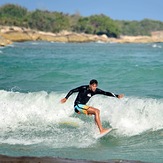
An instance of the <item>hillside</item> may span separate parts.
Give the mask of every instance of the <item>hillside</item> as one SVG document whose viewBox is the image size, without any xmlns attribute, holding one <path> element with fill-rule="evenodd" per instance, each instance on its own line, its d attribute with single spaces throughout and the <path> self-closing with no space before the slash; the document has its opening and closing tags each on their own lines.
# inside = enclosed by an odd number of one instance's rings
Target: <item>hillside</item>
<svg viewBox="0 0 163 163">
<path fill-rule="evenodd" d="M 41 41 L 64 42 L 94 42 L 98 41 L 107 42 L 130 43 L 133 42 L 137 43 L 156 42 L 163 42 L 163 33 L 162 35 L 163 27 L 163 22 L 154 20 L 145 19 L 141 21 L 124 21 L 114 20 L 107 16 L 102 14 L 100 15 L 93 15 L 88 17 L 84 17 L 77 13 L 72 15 L 66 14 L 59 12 L 55 12 L 45 11 L 41 10 L 29 11 L 24 7 L 12 4 L 7 4 L 0 7 L 0 45 L 4 46 L 13 42 L 28 41 L 35 41 L 39 40 Z"/>
</svg>

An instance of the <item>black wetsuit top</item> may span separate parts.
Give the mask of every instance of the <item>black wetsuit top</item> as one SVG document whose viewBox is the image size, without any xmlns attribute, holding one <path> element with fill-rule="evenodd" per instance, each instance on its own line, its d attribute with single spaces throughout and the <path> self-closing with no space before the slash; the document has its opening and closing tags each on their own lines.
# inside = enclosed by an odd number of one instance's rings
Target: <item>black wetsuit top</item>
<svg viewBox="0 0 163 163">
<path fill-rule="evenodd" d="M 78 92 L 79 92 L 76 99 L 74 103 L 74 105 L 81 104 L 86 104 L 92 96 L 97 95 L 95 94 L 100 94 L 108 96 L 117 97 L 119 96 L 110 92 L 106 92 L 98 88 L 97 87 L 94 93 L 91 89 L 90 91 L 89 85 L 83 85 L 85 86 L 81 86 L 71 90 L 69 92 L 66 96 L 65 98 L 68 99 L 70 95 L 71 96 L 73 93 Z"/>
</svg>

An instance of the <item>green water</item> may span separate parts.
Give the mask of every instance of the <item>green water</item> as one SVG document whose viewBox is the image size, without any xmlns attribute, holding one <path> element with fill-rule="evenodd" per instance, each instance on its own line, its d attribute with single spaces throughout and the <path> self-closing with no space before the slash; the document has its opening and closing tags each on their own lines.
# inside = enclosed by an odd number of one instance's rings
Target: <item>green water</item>
<svg viewBox="0 0 163 163">
<path fill-rule="evenodd" d="M 24 43 L 15 43 L 11 46 L 0 48 L 0 132 L 0 154 L 15 156 L 49 156 L 82 159 L 104 160 L 113 159 L 123 159 L 136 160 L 163 163 L 163 117 L 163 43 L 151 44 L 119 44 L 89 43 L 77 44 L 65 43 L 29 42 Z M 64 97 L 70 89 L 87 83 L 94 78 L 99 81 L 99 88 L 119 94 L 124 93 L 126 97 L 121 100 L 109 97 L 99 95 L 94 97 L 89 101 L 89 105 L 93 106 L 101 110 L 101 118 L 102 122 L 105 127 L 111 126 L 116 129 L 107 136 L 99 140 L 95 138 L 98 131 L 94 123 L 93 117 L 88 117 L 76 115 L 73 110 L 73 102 L 76 96 L 76 93 L 70 97 L 66 104 L 60 104 L 60 99 Z"/>
</svg>

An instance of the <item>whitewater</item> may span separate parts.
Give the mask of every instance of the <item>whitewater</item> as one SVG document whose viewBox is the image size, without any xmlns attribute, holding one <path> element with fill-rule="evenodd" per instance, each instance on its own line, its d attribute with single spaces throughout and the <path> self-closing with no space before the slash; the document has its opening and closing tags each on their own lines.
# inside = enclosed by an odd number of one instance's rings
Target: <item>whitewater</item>
<svg viewBox="0 0 163 163">
<path fill-rule="evenodd" d="M 44 126 L 47 130 L 48 126 L 53 128 L 53 125 L 60 125 L 62 121 L 64 126 L 66 122 L 70 125 L 76 124 L 77 126 L 84 123 L 88 123 L 79 119 L 79 117 L 73 117 L 74 112 L 73 107 L 74 96 L 65 104 L 61 104 L 60 101 L 64 94 L 58 94 L 54 92 L 49 94 L 46 92 L 26 93 L 12 92 L 0 91 L 0 95 L 1 117 L 0 123 L 1 131 L 7 132 L 20 129 L 25 131 L 27 126 L 28 130 L 26 131 L 29 132 L 35 128 L 34 132 L 41 130 Z M 121 136 L 130 136 L 137 135 L 149 130 L 155 131 L 163 129 L 163 100 L 147 99 L 141 99 L 134 97 L 129 97 L 122 100 L 105 97 L 94 97 L 88 104 L 92 106 L 95 106 L 101 110 L 101 119 L 106 122 L 110 123 L 111 126 L 117 130 L 116 133 Z M 92 135 L 96 132 L 92 126 Z M 91 127 L 87 124 L 88 126 L 87 131 Z M 74 145 L 71 142 L 69 145 L 70 146 Z M 30 138 L 33 143 L 35 141 Z M 19 139 L 15 141 L 19 142 Z M 59 145 L 55 147 L 60 147 Z M 87 135 L 88 137 L 91 135 Z"/>
<path fill-rule="evenodd" d="M 14 45 L 0 49 L 0 147 L 0 154 L 15 156 L 48 156 L 81 159 L 104 160 L 115 159 L 139 160 L 144 161 L 161 163 L 163 160 L 162 152 L 163 152 L 163 97 L 163 52 L 162 50 L 163 44 L 110 44 L 98 43 L 76 44 L 50 43 L 44 42 L 28 42 L 24 43 L 15 43 Z M 60 104 L 60 100 L 65 97 L 69 90 L 83 84 L 88 84 L 91 78 L 96 78 L 99 82 L 99 88 L 119 94 L 124 93 L 125 97 L 121 99 L 99 95 L 93 96 L 87 105 L 97 107 L 101 112 L 101 119 L 104 127 L 112 127 L 113 131 L 107 136 L 99 140 L 96 137 L 98 133 L 98 129 L 94 122 L 94 116 L 77 115 L 74 111 L 73 104 L 77 94 L 74 93 L 64 104 Z"/>
</svg>

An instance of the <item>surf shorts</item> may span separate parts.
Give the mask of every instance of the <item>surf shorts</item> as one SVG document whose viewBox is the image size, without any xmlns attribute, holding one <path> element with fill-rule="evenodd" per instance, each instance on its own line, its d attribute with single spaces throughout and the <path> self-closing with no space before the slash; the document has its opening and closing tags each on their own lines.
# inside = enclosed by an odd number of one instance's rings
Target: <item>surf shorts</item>
<svg viewBox="0 0 163 163">
<path fill-rule="evenodd" d="M 86 114 L 87 115 L 88 114 L 87 111 L 89 107 L 89 106 L 82 104 L 78 104 L 74 106 L 75 112 L 79 114 L 82 113 L 82 114 Z"/>
</svg>

